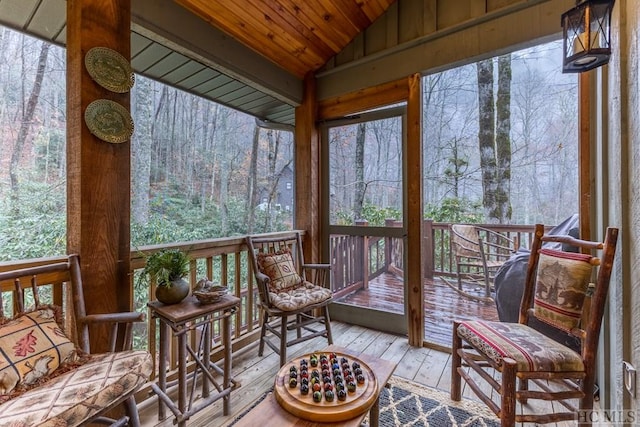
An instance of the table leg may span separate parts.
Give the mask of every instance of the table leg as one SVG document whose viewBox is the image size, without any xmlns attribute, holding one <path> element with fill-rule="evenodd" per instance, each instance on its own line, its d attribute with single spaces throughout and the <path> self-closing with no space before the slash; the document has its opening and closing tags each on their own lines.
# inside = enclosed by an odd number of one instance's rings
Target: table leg
<svg viewBox="0 0 640 427">
<path fill-rule="evenodd" d="M 181 414 L 186 413 L 187 389 L 187 371 L 186 366 L 187 348 L 187 335 L 185 331 L 182 331 L 178 336 L 178 407 Z M 186 426 L 186 421 L 183 420 L 178 423 L 178 427 L 182 427 Z"/>
<path fill-rule="evenodd" d="M 159 373 L 158 384 L 162 392 L 166 393 L 166 359 L 168 348 L 167 332 L 168 334 L 167 325 L 161 320 L 159 320 L 159 360 L 158 367 Z M 158 399 L 158 420 L 165 420 L 165 407 L 162 399 Z"/>
<path fill-rule="evenodd" d="M 202 348 L 203 348 L 203 352 L 202 359 L 203 357 L 204 366 L 209 367 L 211 362 L 210 358 L 211 338 L 211 321 L 207 321 L 203 326 L 203 334 L 201 339 L 204 340 Z M 210 384 L 207 375 L 203 373 L 202 380 L 202 387 L 203 397 L 207 398 L 210 394 Z"/>
<path fill-rule="evenodd" d="M 370 427 L 378 427 L 379 423 L 379 412 L 380 408 L 379 403 L 379 396 L 375 401 L 373 405 L 370 410 L 370 424 L 369 422 Z"/>
<path fill-rule="evenodd" d="M 230 384 L 232 360 L 230 329 L 230 321 L 231 313 L 227 313 L 223 318 L 222 323 L 223 323 L 222 328 L 224 351 L 224 361 L 223 384 L 223 390 L 230 388 Z M 223 397 L 223 415 L 229 415 L 230 411 L 230 403 L 231 393 L 230 393 Z"/>
</svg>

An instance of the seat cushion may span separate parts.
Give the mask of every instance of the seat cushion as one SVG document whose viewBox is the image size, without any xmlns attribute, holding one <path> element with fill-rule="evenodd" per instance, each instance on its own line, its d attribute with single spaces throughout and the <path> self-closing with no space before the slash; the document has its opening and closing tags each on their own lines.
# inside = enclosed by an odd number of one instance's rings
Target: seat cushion
<svg viewBox="0 0 640 427">
<path fill-rule="evenodd" d="M 514 323 L 475 321 L 461 322 L 457 334 L 501 367 L 504 358 L 510 358 L 516 361 L 518 371 L 523 372 L 541 371 L 546 372 L 579 372 L 584 371 L 584 365 L 580 355 L 569 348 L 562 345 L 541 333 L 525 325 Z"/>
<path fill-rule="evenodd" d="M 49 376 L 62 364 L 75 361 L 77 357 L 76 347 L 66 336 L 59 322 L 60 318 L 59 308 L 54 306 L 42 306 L 30 312 L 22 313 L 11 319 L 3 319 L 0 324 L 0 402 L 4 400 L 3 396 L 9 396 L 18 385 L 21 389 L 26 389 L 39 382 L 41 378 Z"/>
<path fill-rule="evenodd" d="M 153 369 L 151 355 L 146 351 L 127 351 L 123 352 L 91 355 L 88 362 L 49 381 L 39 387 L 34 388 L 15 398 L 0 405 L 0 426 L 25 427 L 33 426 L 46 427 L 63 426 L 67 427 L 78 426 L 137 389 L 147 381 Z"/>
<path fill-rule="evenodd" d="M 258 265 L 262 272 L 267 275 L 270 279 L 269 287 L 271 291 L 277 292 L 281 290 L 294 287 L 301 284 L 303 280 L 298 274 L 295 267 L 291 253 L 289 249 L 285 249 L 274 253 L 262 253 L 258 254 Z"/>
<path fill-rule="evenodd" d="M 276 291 L 270 289 L 269 296 L 272 305 L 283 311 L 294 311 L 309 305 L 318 303 L 331 298 L 332 294 L 329 289 L 305 281 L 299 285 Z"/>
</svg>

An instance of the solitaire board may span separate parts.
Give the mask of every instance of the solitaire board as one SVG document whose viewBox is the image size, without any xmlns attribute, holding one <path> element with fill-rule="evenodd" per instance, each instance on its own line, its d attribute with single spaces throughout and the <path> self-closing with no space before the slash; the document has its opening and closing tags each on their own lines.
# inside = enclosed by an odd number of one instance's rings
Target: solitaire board
<svg viewBox="0 0 640 427">
<path fill-rule="evenodd" d="M 275 380 L 274 394 L 279 404 L 287 411 L 296 416 L 310 421 L 331 422 L 345 421 L 354 418 L 368 410 L 376 400 L 378 393 L 378 386 L 376 376 L 366 363 L 356 357 L 343 353 L 318 352 L 307 354 L 289 361 L 279 370 Z M 319 372 L 319 379 L 315 381 L 321 385 L 320 400 L 314 395 L 312 381 L 314 369 Z M 307 378 L 310 385 L 306 395 L 302 390 L 303 378 Z M 328 360 L 329 375 L 325 375 L 321 360 Z M 338 398 L 340 387 L 338 377 L 342 378 L 344 394 Z M 333 398 L 327 394 L 326 383 L 332 384 L 329 390 L 333 392 Z M 348 375 L 344 372 L 351 372 L 354 381 L 347 381 Z M 311 361 L 314 355 L 317 360 L 317 366 L 313 366 Z M 306 369 L 308 377 L 302 374 Z M 355 366 L 359 367 L 357 375 Z M 346 361 L 348 368 L 344 367 Z"/>
</svg>

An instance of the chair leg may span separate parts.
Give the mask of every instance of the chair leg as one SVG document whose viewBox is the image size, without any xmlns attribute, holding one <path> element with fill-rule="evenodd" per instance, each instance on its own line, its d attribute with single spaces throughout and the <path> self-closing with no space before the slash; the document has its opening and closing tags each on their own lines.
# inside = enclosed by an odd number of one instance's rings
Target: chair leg
<svg viewBox="0 0 640 427">
<path fill-rule="evenodd" d="M 258 356 L 262 357 L 264 350 L 264 342 L 267 329 L 267 323 L 269 319 L 266 310 L 263 310 L 263 316 L 261 330 L 260 338 L 259 343 L 259 347 Z"/>
<path fill-rule="evenodd" d="M 451 386 L 450 395 L 452 400 L 457 401 L 461 401 L 461 377 L 458 369 L 461 369 L 461 357 L 458 351 L 462 346 L 462 339 L 458 336 L 457 331 L 459 323 L 454 321 L 453 324 L 453 330 L 452 349 Z"/>
<path fill-rule="evenodd" d="M 500 419 L 501 417 L 501 427 L 511 427 L 515 426 L 516 394 L 516 381 L 517 363 L 511 359 L 505 358 L 503 361 L 502 377 L 501 404 Z"/>
<path fill-rule="evenodd" d="M 584 397 L 579 401 L 579 411 L 590 411 L 593 409 L 594 397 L 594 389 L 595 379 L 593 375 L 587 375 L 587 377 L 583 380 L 582 389 L 584 393 Z M 585 412 L 578 416 L 579 420 L 578 427 L 592 427 L 591 417 L 589 413 Z"/>
<path fill-rule="evenodd" d="M 519 382 L 519 391 L 527 391 L 528 389 L 528 380 L 524 379 L 520 379 Z M 527 403 L 528 399 L 525 397 L 520 397 L 519 395 L 518 400 L 523 405 Z"/>
<path fill-rule="evenodd" d="M 300 326 L 299 326 L 303 320 L 303 318 L 302 314 L 297 314 L 296 317 L 296 323 L 297 327 L 296 328 L 297 338 L 301 338 L 302 336 L 302 330 Z"/>
<path fill-rule="evenodd" d="M 284 315 L 281 319 L 281 326 L 280 349 L 280 366 L 282 367 L 286 362 L 287 335 L 288 316 Z"/>
<path fill-rule="evenodd" d="M 129 427 L 140 427 L 140 423 L 138 410 L 134 395 L 133 395 L 125 400 L 124 404 L 127 415 L 129 418 Z"/>
<path fill-rule="evenodd" d="M 332 346 L 333 342 L 331 327 L 328 304 L 323 307 L 324 320 L 326 332 L 327 336 L 328 344 Z"/>
<path fill-rule="evenodd" d="M 458 284 L 458 288 L 461 292 L 462 290 L 462 279 L 460 269 L 459 261 L 460 263 L 460 261 L 457 257 L 456 259 L 456 273 Z"/>
</svg>

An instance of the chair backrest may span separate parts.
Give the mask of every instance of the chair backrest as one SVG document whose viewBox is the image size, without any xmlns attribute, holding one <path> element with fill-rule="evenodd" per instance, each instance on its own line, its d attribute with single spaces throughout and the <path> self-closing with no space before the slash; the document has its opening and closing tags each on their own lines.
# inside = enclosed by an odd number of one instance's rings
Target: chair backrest
<svg viewBox="0 0 640 427">
<path fill-rule="evenodd" d="M 476 227 L 472 225 L 460 224 L 453 224 L 451 227 L 451 240 L 453 247 L 454 253 L 456 256 L 477 257 L 480 255 L 480 250 L 478 238 L 478 233 Z"/>
<path fill-rule="evenodd" d="M 279 233 L 276 235 L 269 235 L 247 236 L 246 240 L 252 267 L 258 286 L 262 303 L 268 304 L 269 300 L 268 295 L 270 283 L 269 274 L 262 269 L 261 257 L 268 255 L 281 254 L 287 251 L 290 252 L 295 272 L 290 272 L 299 275 L 302 280 L 306 280 L 302 267 L 304 264 L 304 259 L 302 245 L 302 240 L 299 232 L 292 232 L 290 233 Z"/>
<path fill-rule="evenodd" d="M 526 277 L 525 288 L 520 309 L 519 323 L 527 324 L 531 316 L 556 328 L 573 334 L 581 340 L 583 357 L 592 361 L 595 357 L 610 280 L 616 248 L 618 228 L 607 228 L 603 242 L 581 240 L 567 235 L 545 235 L 543 225 L 536 224 Z M 581 253 L 566 252 L 541 248 L 544 242 L 558 242 L 578 247 Z"/>
<path fill-rule="evenodd" d="M 73 296 L 73 314 L 75 318 L 75 331 L 67 331 L 69 336 L 76 341 L 80 349 L 90 354 L 89 329 L 90 325 L 101 323 L 109 323 L 111 327 L 109 333 L 109 351 L 117 351 L 130 348 L 132 340 L 130 322 L 136 322 L 144 320 L 144 313 L 121 313 L 86 315 L 80 264 L 78 255 L 70 255 L 66 261 L 42 265 L 0 273 L 0 282 L 10 281 L 14 282 L 16 299 L 15 306 L 17 315 L 30 309 L 25 306 L 24 297 L 25 289 L 30 288 L 34 299 L 34 305 L 37 307 L 42 305 L 40 294 L 41 285 L 66 282 Z M 0 292 L 0 316 L 3 316 L 2 307 L 2 298 Z"/>
</svg>

